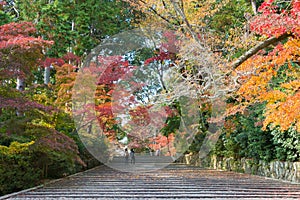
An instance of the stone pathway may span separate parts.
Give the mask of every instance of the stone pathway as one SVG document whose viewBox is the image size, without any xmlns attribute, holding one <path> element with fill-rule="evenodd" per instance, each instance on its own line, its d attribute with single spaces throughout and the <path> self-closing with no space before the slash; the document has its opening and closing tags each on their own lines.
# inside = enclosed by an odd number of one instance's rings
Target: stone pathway
<svg viewBox="0 0 300 200">
<path fill-rule="evenodd" d="M 48 184 L 42 187 L 16 194 L 5 199 L 103 199 L 107 200 L 114 199 L 204 199 L 292 199 L 300 199 L 300 185 L 296 184 L 292 184 L 280 181 L 268 179 L 261 177 L 229 172 L 210 170 L 178 164 L 170 164 L 169 166 L 157 171 L 143 172 L 139 173 L 123 172 L 104 166 L 100 166 L 90 170 L 70 176 Z M 130 168 L 134 169 L 133 165 L 129 165 Z"/>
</svg>

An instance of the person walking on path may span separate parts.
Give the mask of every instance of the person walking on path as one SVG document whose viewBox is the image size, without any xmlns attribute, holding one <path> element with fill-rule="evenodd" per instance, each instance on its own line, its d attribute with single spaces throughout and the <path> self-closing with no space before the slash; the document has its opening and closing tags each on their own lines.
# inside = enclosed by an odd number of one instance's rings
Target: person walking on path
<svg viewBox="0 0 300 200">
<path fill-rule="evenodd" d="M 160 156 L 160 152 L 161 153 L 159 148 L 158 150 L 157 148 L 156 152 L 156 156 Z"/>
<path fill-rule="evenodd" d="M 125 159 L 125 163 L 127 166 L 129 159 L 129 155 L 128 150 L 129 149 L 125 148 L 125 156 L 124 154 Z"/>
<path fill-rule="evenodd" d="M 130 152 L 130 158 L 131 164 L 135 164 L 135 154 L 134 149 L 131 149 Z"/>
</svg>

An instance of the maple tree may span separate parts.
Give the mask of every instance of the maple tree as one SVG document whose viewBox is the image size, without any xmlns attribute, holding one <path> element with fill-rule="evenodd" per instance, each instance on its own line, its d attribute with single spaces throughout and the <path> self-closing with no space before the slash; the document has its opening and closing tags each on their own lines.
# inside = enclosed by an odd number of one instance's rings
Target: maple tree
<svg viewBox="0 0 300 200">
<path fill-rule="evenodd" d="M 70 168 L 64 172 L 71 173 L 70 169 L 74 169 L 76 165 L 85 165 L 79 156 L 78 146 L 72 138 L 56 130 L 56 121 L 51 119 L 57 110 L 45 94 L 46 89 L 39 85 L 34 83 L 35 76 L 34 71 L 38 71 L 41 64 L 41 60 L 45 58 L 44 52 L 54 43 L 36 36 L 36 30 L 33 24 L 29 22 L 15 22 L 0 26 L 0 103 L 0 114 L 1 124 L 0 152 L 2 157 L 0 170 L 4 175 L 0 177 L 1 184 L 6 186 L 1 189 L 0 193 L 7 192 L 12 192 L 17 189 L 21 189 L 27 185 L 26 181 L 31 180 L 33 185 L 37 183 L 38 179 L 53 176 L 53 171 L 57 168 L 63 167 L 52 163 L 60 159 L 64 165 Z M 15 172 L 20 173 L 12 181 L 5 184 L 5 176 Z M 30 147 L 30 151 L 23 148 L 27 143 Z M 18 179 L 21 185 L 17 187 L 14 182 Z M 11 168 L 11 172 L 9 165 L 16 166 L 16 168 Z M 22 168 L 24 172 L 17 172 Z M 27 177 L 32 175 L 32 179 Z M 67 60 L 72 59 L 68 56 Z"/>
<path fill-rule="evenodd" d="M 104 70 L 101 75 L 97 81 L 97 85 L 96 94 L 95 98 L 98 99 L 98 103 L 95 105 L 95 109 L 98 114 L 97 118 L 98 118 L 101 128 L 107 136 L 108 138 L 112 139 L 116 137 L 115 132 L 115 125 L 116 123 L 112 108 L 113 110 L 112 94 L 114 89 L 115 83 L 121 79 L 133 66 L 129 66 L 129 62 L 124 60 L 121 56 L 101 57 L 100 55 L 98 58 L 103 68 L 100 70 Z"/>
<path fill-rule="evenodd" d="M 17 90 L 25 90 L 25 80 L 29 85 L 32 78 L 31 70 L 37 68 L 39 61 L 43 56 L 42 52 L 44 48 L 49 47 L 52 43 L 52 41 L 47 41 L 37 37 L 32 36 L 34 35 L 36 30 L 32 23 L 26 22 L 20 23 L 11 23 L 0 26 L 0 61 L 1 69 L 0 67 L 1 81 L 1 87 L 7 88 L 10 92 L 12 87 L 10 87 L 12 83 L 17 84 Z M 1 107 L 6 106 L 11 106 L 15 108 L 21 107 L 25 108 L 24 104 L 17 102 L 23 100 L 16 98 L 12 97 L 10 98 L 3 98 L 2 101 Z M 9 93 L 4 92 L 7 94 L 2 97 L 8 95 L 9 97 Z M 28 103 L 28 105 L 32 105 L 35 103 Z M 13 104 L 14 105 L 10 105 L 9 101 Z M 17 83 L 14 81 L 18 80 Z M 28 106 L 29 108 L 33 106 Z"/>
<path fill-rule="evenodd" d="M 297 160 L 299 157 L 299 146 L 296 145 L 299 138 L 299 79 L 300 75 L 299 70 L 299 8 L 300 2 L 296 0 L 291 2 L 290 7 L 282 5 L 278 1 L 267 0 L 258 9 L 259 14 L 252 19 L 251 26 L 252 31 L 260 35 L 264 39 L 232 64 L 236 68 L 234 75 L 239 85 L 237 91 L 233 94 L 232 103 L 228 105 L 228 109 L 226 115 L 229 121 L 235 117 L 232 116 L 243 116 L 236 118 L 241 120 L 243 118 L 248 120 L 252 113 L 260 113 L 246 125 L 253 128 L 252 130 L 261 134 L 260 136 L 253 133 L 251 137 L 247 132 L 248 138 L 254 138 L 254 141 L 270 141 L 263 146 L 270 146 L 270 149 L 261 151 L 257 148 L 256 150 L 260 152 L 260 159 L 270 160 L 275 158 L 280 159 Z M 232 129 L 228 132 L 234 133 L 234 126 L 238 126 L 244 122 L 233 120 L 235 125 L 227 127 L 227 130 Z M 256 107 L 258 108 L 263 106 L 263 109 L 250 110 Z M 250 144 L 246 145 L 252 145 L 253 141 L 249 140 Z M 262 144 L 257 145 L 262 147 Z M 263 130 L 256 130 L 258 128 Z M 242 147 L 245 147 L 243 143 Z"/>
<path fill-rule="evenodd" d="M 129 21 L 125 22 L 127 10 L 122 8 L 123 4 L 105 0 L 98 8 L 93 1 L 85 2 L 77 2 L 73 4 L 67 4 L 57 1 L 25 1 L 1 1 L 0 6 L 0 35 L 0 139 L 0 153 L 2 158 L 0 167 L 1 175 L 0 180 L 1 184 L 0 195 L 38 184 L 42 178 L 60 177 L 84 168 L 88 163 L 89 167 L 97 164 L 84 147 L 77 135 L 70 111 L 71 105 L 71 92 L 77 71 L 81 63 L 79 58 L 71 52 L 81 55 L 90 50 L 100 39 L 129 26 Z M 8 176 L 13 176 L 10 183 L 6 180 Z M 74 7 L 77 14 L 78 18 L 74 17 Z M 119 23 L 112 24 L 110 20 L 114 20 Z M 123 9 L 124 13 L 117 13 Z M 87 16 L 87 12 L 94 13 Z M 46 40 L 51 38 L 54 42 Z M 99 12 L 100 7 L 104 12 Z M 15 116 L 16 110 L 19 115 Z M 14 23 L 7 23 L 14 20 Z"/>
<path fill-rule="evenodd" d="M 164 75 L 168 69 L 172 67 L 172 59 L 174 59 L 174 51 L 176 51 L 175 38 L 173 34 L 166 32 L 164 35 L 166 40 L 161 44 L 159 49 L 156 49 L 154 54 L 150 53 L 150 57 L 139 55 L 139 51 L 134 51 L 133 59 L 127 54 L 131 61 L 126 60 L 126 56 L 98 56 L 97 52 L 93 53 L 95 57 L 90 59 L 88 63 L 77 76 L 77 80 L 83 81 L 73 89 L 76 94 L 73 100 L 75 103 L 75 115 L 80 118 L 79 122 L 83 122 L 81 127 L 86 128 L 90 134 L 99 135 L 103 134 L 107 137 L 111 144 L 123 145 L 117 141 L 127 137 L 129 141 L 128 146 L 133 146 L 141 148 L 151 145 L 151 140 L 154 136 L 154 134 L 161 135 L 162 140 L 157 140 L 163 148 L 166 145 L 163 138 L 168 138 L 168 147 L 173 150 L 167 150 L 168 155 L 174 154 L 174 148 L 170 147 L 175 144 L 175 140 L 171 139 L 173 134 L 177 134 L 180 122 L 176 121 L 178 128 L 174 127 L 172 122 L 177 120 L 167 120 L 168 117 L 173 118 L 176 112 L 171 109 L 169 105 L 151 100 L 154 96 L 158 96 L 159 93 L 170 92 L 166 86 L 166 81 Z M 85 100 L 83 97 L 89 96 L 87 91 L 93 92 L 95 89 L 95 99 Z M 101 130 L 95 129 L 93 114 L 95 110 L 96 116 Z M 135 56 L 139 59 L 144 58 L 138 62 L 141 62 L 139 67 L 130 64 L 135 62 Z M 84 81 L 83 80 L 93 80 L 90 82 L 96 82 L 96 86 L 94 87 Z M 164 133 L 156 134 L 164 127 Z M 94 102 L 96 107 L 91 111 Z M 101 51 L 101 45 L 96 51 Z M 84 130 L 81 135 L 87 135 Z M 171 102 L 176 100 L 170 98 Z M 169 125 L 165 126 L 166 121 Z M 149 52 L 144 49 L 142 51 Z M 79 89 L 83 86 L 84 89 Z M 84 112 L 84 117 L 82 118 Z"/>
<path fill-rule="evenodd" d="M 56 99 L 54 103 L 57 107 L 63 109 L 66 113 L 71 113 L 71 104 L 72 90 L 76 76 L 76 71 L 78 70 L 80 62 L 80 58 L 72 53 L 68 53 L 63 56 L 63 57 L 59 59 L 55 58 L 47 58 L 43 63 L 45 67 L 53 65 L 54 70 L 56 71 L 55 76 L 55 85 Z"/>
<path fill-rule="evenodd" d="M 151 137 L 148 145 L 150 149 L 155 150 L 166 151 L 165 155 L 168 156 L 175 156 L 177 151 L 174 145 L 175 138 L 174 134 L 171 134 L 167 136 L 159 135 L 155 137 L 152 138 Z"/>
<path fill-rule="evenodd" d="M 273 50 L 266 53 L 263 51 L 245 61 L 242 65 L 238 67 L 236 73 L 241 75 L 239 79 L 242 84 L 237 93 L 241 101 L 244 101 L 238 106 L 244 108 L 255 102 L 267 102 L 264 124 L 265 129 L 270 123 L 275 126 L 279 126 L 282 131 L 286 130 L 291 126 L 295 125 L 299 132 L 299 117 L 297 95 L 298 97 L 299 79 L 298 59 L 299 51 L 299 34 L 298 29 L 299 25 L 299 1 L 293 1 L 291 11 L 282 10 L 280 14 L 276 13 L 276 6 L 272 5 L 272 1 L 266 1 L 259 9 L 262 13 L 260 19 L 258 15 L 254 20 L 252 26 L 254 31 L 260 34 L 266 35 L 270 37 L 278 37 L 289 32 L 289 34 L 295 36 L 288 38 L 288 41 L 283 44 L 276 45 Z M 267 18 L 271 18 L 281 22 L 278 24 L 273 23 L 272 26 L 269 20 L 263 20 Z"/>
<path fill-rule="evenodd" d="M 220 86 L 217 90 L 231 93 L 236 102 L 234 106 L 228 104 L 227 116 L 233 115 L 240 111 L 246 110 L 252 104 L 267 102 L 263 121 L 264 129 L 271 128 L 286 131 L 294 126 L 299 130 L 298 100 L 298 81 L 299 77 L 298 66 L 299 12 L 299 1 L 284 2 L 269 0 L 262 2 L 251 1 L 251 7 L 240 9 L 241 14 L 234 10 L 234 14 L 226 15 L 227 10 L 234 9 L 234 2 L 223 2 L 211 1 L 207 2 L 197 1 L 132 1 L 128 0 L 131 4 L 146 12 L 147 18 L 142 26 L 150 25 L 154 21 L 160 26 L 171 28 L 178 31 L 182 31 L 184 36 L 191 39 L 185 40 L 181 36 L 181 47 L 176 56 L 176 65 L 187 80 L 186 85 L 193 83 L 199 92 L 199 97 L 203 100 L 208 97 L 213 97 L 210 86 L 217 83 L 203 80 L 211 75 L 215 81 L 223 79 L 225 88 Z M 234 60 L 230 63 L 225 62 L 212 52 L 220 53 L 228 60 Z M 227 39 L 217 34 L 218 31 L 226 32 Z M 233 15 L 238 15 L 237 19 L 245 21 L 232 23 L 234 19 Z M 202 50 L 211 48 L 211 52 Z M 208 61 L 209 56 L 214 62 Z M 214 70 L 213 65 L 219 66 Z M 251 9 L 255 16 L 251 16 Z M 246 34 L 242 33 L 245 28 Z M 234 76 L 229 76 L 233 72 Z"/>
<path fill-rule="evenodd" d="M 39 59 L 43 57 L 42 50 L 47 47 L 53 44 L 53 42 L 44 40 L 39 37 L 34 37 L 33 35 L 36 31 L 33 24 L 28 22 L 16 23 L 11 23 L 0 26 L 1 42 L 0 40 L 1 58 L 1 62 L 3 77 L 8 78 L 4 76 L 6 72 L 14 77 L 21 76 L 25 76 L 27 71 L 30 71 L 32 68 L 37 66 Z"/>
</svg>

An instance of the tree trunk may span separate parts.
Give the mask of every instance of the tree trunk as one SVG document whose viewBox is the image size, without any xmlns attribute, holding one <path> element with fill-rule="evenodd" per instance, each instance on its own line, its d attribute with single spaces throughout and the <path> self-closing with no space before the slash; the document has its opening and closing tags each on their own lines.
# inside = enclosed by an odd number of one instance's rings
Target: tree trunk
<svg viewBox="0 0 300 200">
<path fill-rule="evenodd" d="M 251 4 L 252 8 L 254 14 L 257 15 L 257 7 L 256 0 L 251 0 Z"/>
<path fill-rule="evenodd" d="M 18 77 L 17 80 L 17 82 L 16 89 L 20 91 L 24 91 L 25 87 L 25 82 L 24 78 L 22 78 Z"/>
<path fill-rule="evenodd" d="M 22 78 L 18 77 L 17 80 L 17 82 L 16 89 L 20 91 L 24 91 L 25 87 L 25 82 L 24 78 Z M 24 113 L 18 109 L 16 109 L 16 116 L 24 116 Z"/>
<path fill-rule="evenodd" d="M 50 67 L 45 67 L 44 76 L 44 84 L 47 85 L 49 84 L 50 80 Z"/>
</svg>

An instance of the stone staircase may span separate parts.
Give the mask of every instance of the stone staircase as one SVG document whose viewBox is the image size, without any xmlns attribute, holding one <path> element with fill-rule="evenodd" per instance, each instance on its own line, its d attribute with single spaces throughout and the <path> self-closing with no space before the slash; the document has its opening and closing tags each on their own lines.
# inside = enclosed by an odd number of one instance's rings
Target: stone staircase
<svg viewBox="0 0 300 200">
<path fill-rule="evenodd" d="M 129 159 L 129 161 L 127 165 L 125 162 L 125 158 L 123 157 L 114 157 L 112 161 L 106 164 L 108 165 L 108 166 L 112 168 L 120 171 L 131 172 L 142 172 L 155 171 L 163 168 L 167 166 L 173 162 L 174 160 L 172 157 L 168 156 L 151 156 L 135 154 L 135 164 L 131 164 Z"/>
<path fill-rule="evenodd" d="M 73 175 L 45 185 L 41 187 L 1 198 L 4 199 L 21 199 L 19 200 L 31 199 L 35 200 L 40 199 L 106 199 L 104 200 L 116 199 L 196 199 L 280 199 L 284 200 L 289 199 L 300 199 L 300 185 L 292 184 L 275 180 L 267 179 L 261 177 L 229 172 L 201 169 L 194 167 L 178 164 L 170 164 L 165 168 L 155 171 L 136 173 L 118 171 L 103 165 L 90 170 Z M 142 160 L 146 164 L 154 164 L 147 160 Z"/>
</svg>

